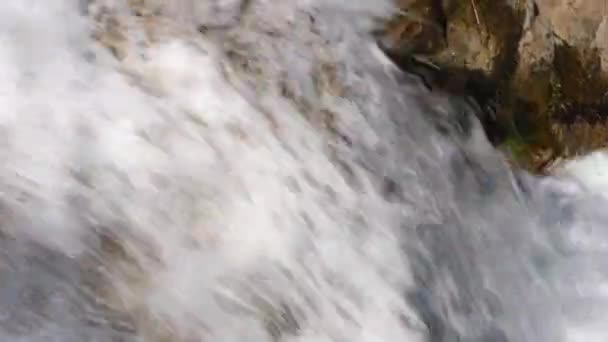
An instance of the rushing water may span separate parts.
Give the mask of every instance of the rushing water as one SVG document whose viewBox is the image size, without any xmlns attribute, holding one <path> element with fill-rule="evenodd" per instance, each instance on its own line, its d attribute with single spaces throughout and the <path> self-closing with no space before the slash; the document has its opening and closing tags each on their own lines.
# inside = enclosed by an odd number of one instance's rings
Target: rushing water
<svg viewBox="0 0 608 342">
<path fill-rule="evenodd" d="M 429 92 L 414 79 L 401 73 L 381 54 L 369 33 L 375 20 L 390 13 L 390 4 L 377 0 L 251 0 L 244 6 L 237 1 L 187 0 L 145 1 L 148 11 L 161 13 L 153 19 L 134 16 L 121 1 L 7 0 L 0 3 L 0 341 L 307 341 L 382 342 L 386 341 L 479 342 L 604 342 L 608 340 L 608 213 L 604 194 L 608 192 L 608 158 L 601 153 L 564 166 L 555 178 L 540 179 L 510 170 L 499 154 L 492 149 L 465 100 Z M 122 44 L 113 47 L 118 59 L 98 43 L 102 31 Z M 155 39 L 146 38 L 146 30 L 154 31 Z"/>
</svg>

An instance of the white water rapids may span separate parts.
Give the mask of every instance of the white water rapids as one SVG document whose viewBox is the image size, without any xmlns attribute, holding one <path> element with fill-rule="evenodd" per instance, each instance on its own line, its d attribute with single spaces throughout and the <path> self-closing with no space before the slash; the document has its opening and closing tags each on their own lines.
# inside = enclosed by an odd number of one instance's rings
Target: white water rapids
<svg viewBox="0 0 608 342">
<path fill-rule="evenodd" d="M 512 171 L 485 139 L 481 127 L 462 100 L 431 93 L 396 68 L 381 54 L 369 32 L 374 21 L 392 11 L 388 3 L 377 0 L 250 0 L 244 7 L 237 1 L 188 0 L 140 1 L 148 12 L 137 16 L 122 1 L 4 0 L 0 6 L 0 341 L 143 341 L 436 342 L 608 342 L 608 157 L 600 153 L 566 165 L 555 178 L 536 178 Z M 121 44 L 112 55 L 100 42 L 104 33 Z"/>
</svg>

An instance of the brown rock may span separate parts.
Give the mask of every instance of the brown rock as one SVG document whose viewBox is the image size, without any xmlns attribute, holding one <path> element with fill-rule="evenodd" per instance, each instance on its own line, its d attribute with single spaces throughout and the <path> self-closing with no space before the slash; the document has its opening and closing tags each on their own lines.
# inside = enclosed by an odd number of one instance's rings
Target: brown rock
<svg viewBox="0 0 608 342">
<path fill-rule="evenodd" d="M 490 138 L 513 156 L 516 163 L 534 171 L 540 171 L 554 159 L 583 153 L 608 145 L 608 98 L 608 32 L 607 5 L 602 1 L 568 0 L 466 0 L 459 1 L 404 0 L 401 4 L 408 15 L 401 15 L 389 24 L 388 36 L 383 39 L 390 56 L 407 70 L 420 74 L 419 68 L 412 61 L 414 56 L 422 56 L 438 68 L 425 70 L 423 77 L 434 87 L 457 94 L 474 95 L 484 108 L 486 103 L 497 103 L 493 121 L 482 120 L 488 132 L 503 132 Z"/>
</svg>

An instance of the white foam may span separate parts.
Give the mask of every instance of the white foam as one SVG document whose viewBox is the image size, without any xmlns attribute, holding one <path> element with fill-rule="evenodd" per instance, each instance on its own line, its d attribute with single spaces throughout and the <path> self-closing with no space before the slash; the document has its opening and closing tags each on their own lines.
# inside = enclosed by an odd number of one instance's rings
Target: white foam
<svg viewBox="0 0 608 342">
<path fill-rule="evenodd" d="M 401 92 L 380 73 L 394 71 L 364 33 L 373 19 L 392 10 L 389 1 L 255 1 L 254 17 L 245 28 L 205 35 L 196 34 L 196 26 L 214 18 L 210 1 L 188 14 L 195 2 L 184 0 L 167 2 L 160 25 L 168 26 L 157 43 L 141 44 L 143 21 L 126 12 L 126 3 L 115 0 L 101 1 L 125 21 L 126 57 L 119 61 L 92 39 L 93 21 L 79 15 L 77 0 L 25 0 L 0 3 L 0 200 L 11 221 L 2 230 L 26 235 L 76 259 L 95 249 L 90 239 L 99 229 L 111 232 L 140 267 L 113 275 L 111 299 L 122 304 L 122 310 L 136 317 L 136 333 L 140 339 L 154 341 L 167 332 L 173 340 L 274 341 L 272 324 L 281 325 L 282 341 L 424 341 L 428 332 L 403 294 L 414 285 L 404 245 L 415 246 L 417 238 L 402 221 L 444 223 L 440 211 L 459 207 L 447 188 L 454 183 L 446 176 L 459 146 L 446 144 L 439 135 L 430 138 L 430 147 L 392 145 L 434 135 L 411 114 L 420 111 L 415 101 L 391 108 L 382 91 Z M 328 139 L 323 120 L 305 119 L 298 99 L 314 109 L 332 110 L 336 126 L 361 148 L 386 154 L 374 170 L 365 170 L 346 141 Z M 570 164 L 564 169 L 590 188 L 603 189 L 605 156 L 596 154 L 585 161 Z M 519 270 L 510 249 L 532 254 L 525 247 L 503 245 L 501 240 L 494 255 L 481 242 L 477 249 L 452 251 L 456 258 L 469 252 L 496 257 L 505 268 Z M 374 182 L 397 169 L 407 200 L 396 204 L 382 198 Z M 348 83 L 319 89 L 313 74 L 322 62 L 334 64 Z M 592 284 L 603 279 L 595 264 L 583 262 L 577 270 L 592 299 L 604 297 Z M 520 214 L 518 205 L 498 198 L 486 207 L 496 206 L 497 225 Z M 484 221 L 479 224 L 480 238 L 513 238 L 521 226 L 505 232 Z M 484 137 L 474 135 L 467 151 L 479 158 L 492 154 Z M 604 233 L 575 235 L 570 239 L 595 252 L 604 250 L 589 237 L 601 239 Z M 250 69 L 247 73 L 223 53 L 230 48 L 245 55 Z M 587 325 L 574 323 L 566 329 L 574 337 L 597 331 L 592 320 Z M 356 182 L 349 182 L 332 159 L 332 150 L 350 166 Z M 374 77 L 353 72 L 367 64 L 379 66 Z M 528 303 L 505 303 L 523 316 Z M 572 229 L 581 232 L 592 225 L 582 219 Z M 281 96 L 281 85 L 295 93 L 296 100 Z M 385 127 L 372 121 L 395 114 Z M 500 277 L 494 280 L 500 289 L 513 290 Z M 227 1 L 224 15 L 231 18 L 234 2 Z M 492 271 L 497 267 L 482 259 L 479 267 Z M 471 223 L 482 221 L 474 207 Z M 310 16 L 317 16 L 318 27 L 312 30 Z M 401 137 L 396 127 L 417 136 Z M 39 341 L 40 331 L 23 340 Z M 120 264 L 107 256 L 100 264 Z M 438 181 L 414 184 L 417 179 Z M 425 163 L 434 169 L 419 169 Z"/>
<path fill-rule="evenodd" d="M 575 178 L 591 191 L 594 191 L 606 193 L 608 189 L 608 156 L 605 151 L 596 151 L 584 156 L 566 162 L 554 172 L 558 176 Z"/>
<path fill-rule="evenodd" d="M 383 206 L 375 196 L 360 197 L 353 192 L 329 161 L 321 135 L 291 106 L 277 104 L 274 122 L 240 95 L 222 74 L 216 45 L 200 38 L 196 47 L 178 36 L 147 48 L 132 46 L 122 64 L 114 61 L 91 40 L 90 23 L 78 15 L 75 1 L 53 0 L 9 2 L 0 4 L 0 76 L 0 127 L 3 133 L 0 173 L 3 201 L 27 223 L 8 228 L 76 256 L 86 250 L 84 239 L 93 225 L 104 225 L 121 238 L 144 268 L 138 283 L 114 278 L 120 298 L 127 308 L 144 311 L 166 323 L 175 339 L 192 334 L 217 341 L 272 340 L 263 324 L 279 309 L 278 299 L 300 309 L 298 341 L 338 340 L 359 341 L 418 340 L 421 334 L 404 328 L 396 313 L 406 310 L 398 287 L 409 280 L 395 237 L 383 228 L 390 216 L 376 209 Z M 349 230 L 353 213 L 360 214 L 379 231 L 363 243 Z M 241 303 L 237 312 L 225 308 L 217 298 Z M 384 268 L 394 268 L 391 284 L 378 271 Z M 302 284 L 293 284 L 281 268 L 302 279 Z M 256 293 L 270 302 L 268 308 L 250 297 Z M 337 202 L 324 189 L 328 187 L 341 197 Z M 141 325 L 146 334 L 155 335 L 152 326 Z"/>
</svg>

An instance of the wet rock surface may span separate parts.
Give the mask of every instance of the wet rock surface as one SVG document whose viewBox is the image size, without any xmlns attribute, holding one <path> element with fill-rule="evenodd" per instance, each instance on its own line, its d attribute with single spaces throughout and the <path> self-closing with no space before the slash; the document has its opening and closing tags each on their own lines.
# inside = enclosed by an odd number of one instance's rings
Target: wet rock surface
<svg viewBox="0 0 608 342">
<path fill-rule="evenodd" d="M 574 157 L 608 145 L 608 97 L 608 25 L 606 6 L 602 1 L 562 0 L 397 0 L 401 11 L 378 32 L 378 41 L 390 57 L 406 71 L 418 75 L 431 91 L 463 96 L 469 102 L 473 102 L 491 142 L 505 153 L 510 162 L 540 174 L 557 160 Z M 157 13 L 168 11 L 185 20 L 193 20 L 186 13 L 210 12 L 205 8 L 176 8 L 151 1 L 131 0 L 126 9 L 136 14 L 135 20 L 125 20 L 102 1 L 89 6 L 88 12 L 97 22 L 96 38 L 120 60 L 126 59 L 128 46 L 135 44 L 149 45 L 164 39 L 168 26 Z M 186 34 L 204 34 L 237 21 L 246 8 L 234 1 L 226 9 L 226 16 L 220 24 L 211 19 L 198 24 L 199 31 Z M 124 35 L 125 31 L 140 31 L 141 41 L 131 41 Z M 207 16 L 197 15 L 199 19 Z"/>
<path fill-rule="evenodd" d="M 402 0 L 399 4 L 402 10 L 389 24 L 379 39 L 388 55 L 407 71 L 418 74 L 432 91 L 445 91 L 474 98 L 480 107 L 480 117 L 492 142 L 504 151 L 511 161 L 534 172 L 542 172 L 557 159 L 573 157 L 608 145 L 608 98 L 608 24 L 606 18 L 606 4 L 601 1 L 535 0 Z"/>
</svg>

